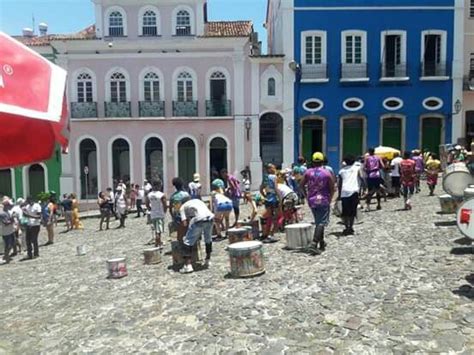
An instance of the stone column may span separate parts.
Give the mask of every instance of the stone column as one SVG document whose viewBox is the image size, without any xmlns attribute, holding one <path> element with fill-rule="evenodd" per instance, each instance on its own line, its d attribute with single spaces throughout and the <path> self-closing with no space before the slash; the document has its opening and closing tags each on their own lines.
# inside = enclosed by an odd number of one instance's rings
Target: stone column
<svg viewBox="0 0 474 355">
<path fill-rule="evenodd" d="M 251 67 L 252 100 L 251 105 L 252 109 L 251 124 L 252 122 L 251 133 L 251 159 L 249 168 L 250 168 L 252 176 L 252 184 L 251 189 L 256 191 L 259 187 L 262 179 L 262 165 L 260 149 L 260 131 L 259 127 L 260 99 L 260 65 L 256 62 L 252 62 Z"/>
<path fill-rule="evenodd" d="M 234 145 L 234 171 L 239 172 L 245 167 L 244 154 L 241 147 L 244 147 L 245 142 L 244 133 L 245 128 L 244 125 L 244 97 L 244 54 L 242 51 L 234 52 L 233 60 L 234 64 L 234 74 L 233 78 L 234 82 Z"/>
</svg>

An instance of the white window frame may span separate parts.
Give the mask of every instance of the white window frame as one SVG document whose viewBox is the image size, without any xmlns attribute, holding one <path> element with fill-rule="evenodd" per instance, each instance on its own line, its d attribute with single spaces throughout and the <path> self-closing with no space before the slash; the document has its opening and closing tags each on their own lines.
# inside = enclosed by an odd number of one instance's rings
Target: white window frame
<svg viewBox="0 0 474 355">
<path fill-rule="evenodd" d="M 111 82 L 111 76 L 115 73 L 120 73 L 124 75 L 126 83 L 126 102 L 130 102 L 131 101 L 130 84 L 130 76 L 128 72 L 123 68 L 117 67 L 110 69 L 107 73 L 105 77 L 105 94 L 106 100 L 107 102 L 111 102 L 111 90 L 110 86 Z"/>
<path fill-rule="evenodd" d="M 109 29 L 110 25 L 110 15 L 111 13 L 116 11 L 121 13 L 122 17 L 123 25 L 123 36 L 128 36 L 127 17 L 126 11 L 121 7 L 117 6 L 113 6 L 108 8 L 107 8 L 105 12 L 104 20 L 106 31 L 105 30 L 106 36 L 106 37 L 110 37 Z"/>
<path fill-rule="evenodd" d="M 97 85 L 96 76 L 94 72 L 90 69 L 85 67 L 83 68 L 78 69 L 73 73 L 72 78 L 72 97 L 74 101 L 74 102 L 78 102 L 78 93 L 77 88 L 78 80 L 78 76 L 82 74 L 87 74 L 91 76 L 92 80 L 92 90 L 93 102 L 97 102 Z"/>
<path fill-rule="evenodd" d="M 172 32 L 171 32 L 173 36 L 176 36 L 177 30 L 176 32 L 177 20 L 177 15 L 179 11 L 184 10 L 188 12 L 190 16 L 191 36 L 194 36 L 196 32 L 196 28 L 195 13 L 193 9 L 189 6 L 182 5 L 173 9 L 172 16 Z"/>
<path fill-rule="evenodd" d="M 158 77 L 159 82 L 160 100 L 158 101 L 164 101 L 165 96 L 164 89 L 164 77 L 162 72 L 158 68 L 151 66 L 145 68 L 140 72 L 139 77 L 139 101 L 145 101 L 145 91 L 144 87 L 145 77 L 148 73 L 152 72 L 156 74 Z"/>
<path fill-rule="evenodd" d="M 400 52 L 401 50 L 400 56 L 401 64 L 407 65 L 407 32 L 403 30 L 386 30 L 381 32 L 381 41 L 380 39 L 381 50 L 380 61 L 381 65 L 384 65 L 386 60 L 385 56 L 386 52 L 385 47 L 385 42 L 386 36 L 397 35 L 401 36 L 401 45 Z M 379 81 L 406 81 L 410 79 L 407 75 L 404 77 L 381 77 Z M 406 73 L 408 76 L 408 68 Z"/>
<path fill-rule="evenodd" d="M 318 30 L 312 30 L 310 31 L 305 31 L 301 32 L 301 61 L 302 65 L 318 65 L 327 64 L 327 32 Z M 316 36 L 321 37 L 321 64 L 306 64 L 306 37 L 314 37 Z"/>
<path fill-rule="evenodd" d="M 420 63 L 424 64 L 425 45 L 424 47 L 425 41 L 425 35 L 441 35 L 441 62 L 446 64 L 448 67 L 447 58 L 447 31 L 441 30 L 432 29 L 428 29 L 421 32 L 420 53 Z M 426 77 L 422 75 L 420 80 L 425 81 L 437 81 L 450 80 L 449 76 L 439 76 L 434 77 L 432 76 Z"/>
<path fill-rule="evenodd" d="M 362 30 L 346 30 L 341 32 L 341 63 L 344 64 L 356 64 L 354 63 L 346 63 L 346 37 L 349 36 L 361 36 L 361 64 L 367 64 L 367 32 Z"/>
<path fill-rule="evenodd" d="M 443 108 L 444 104 L 443 100 L 441 98 L 437 97 L 428 97 L 423 100 L 422 104 L 424 108 L 425 109 L 429 111 L 437 111 Z M 434 101 L 438 102 L 438 105 L 433 107 L 427 105 L 427 101 L 428 103 L 430 101 Z"/>
<path fill-rule="evenodd" d="M 186 72 L 190 74 L 192 78 L 192 82 L 193 94 L 192 101 L 197 101 L 198 96 L 197 89 L 197 76 L 196 72 L 192 69 L 188 67 L 178 67 L 174 72 L 172 78 L 172 93 L 173 101 L 177 101 L 178 96 L 178 92 L 177 91 L 178 87 L 177 83 L 178 77 L 182 72 Z"/>
<path fill-rule="evenodd" d="M 304 110 L 313 114 L 320 111 L 324 108 L 324 103 L 322 100 L 315 98 L 309 98 L 303 102 L 302 106 Z M 311 109 L 305 105 L 311 102 L 316 102 L 320 105 L 318 108 L 314 109 Z"/>
<path fill-rule="evenodd" d="M 283 77 L 279 70 L 273 65 L 271 65 L 262 73 L 260 80 L 260 91 L 261 103 L 266 106 L 270 108 L 274 108 L 278 104 L 282 103 L 283 89 Z M 268 96 L 268 80 L 271 78 L 275 79 L 275 96 Z"/>
<path fill-rule="evenodd" d="M 383 124 L 384 120 L 392 118 L 396 118 L 401 120 L 401 150 L 405 152 L 406 142 L 406 117 L 404 114 L 396 113 L 387 113 L 389 114 L 384 114 L 380 117 L 379 136 L 379 145 L 383 145 Z M 388 98 L 387 100 L 391 99 L 395 99 L 400 100 L 397 98 Z"/>
<path fill-rule="evenodd" d="M 145 6 L 141 8 L 140 9 L 138 15 L 138 32 L 139 36 L 141 36 L 148 37 L 148 36 L 144 36 L 143 31 L 143 20 L 144 14 L 148 11 L 152 11 L 155 13 L 157 26 L 157 32 L 156 36 L 161 36 L 161 18 L 160 13 L 157 7 L 153 6 Z"/>
<path fill-rule="evenodd" d="M 385 110 L 390 111 L 397 111 L 401 110 L 404 106 L 404 101 L 401 99 L 397 97 L 387 97 L 383 102 L 383 106 Z M 395 101 L 399 103 L 399 106 L 395 107 L 386 106 L 389 101 Z"/>
<path fill-rule="evenodd" d="M 216 72 L 220 72 L 224 74 L 225 75 L 226 83 L 226 92 L 227 100 L 231 100 L 231 90 L 230 75 L 229 71 L 225 68 L 221 67 L 211 67 L 206 74 L 206 100 L 210 100 L 211 91 L 210 86 L 211 76 Z"/>
</svg>

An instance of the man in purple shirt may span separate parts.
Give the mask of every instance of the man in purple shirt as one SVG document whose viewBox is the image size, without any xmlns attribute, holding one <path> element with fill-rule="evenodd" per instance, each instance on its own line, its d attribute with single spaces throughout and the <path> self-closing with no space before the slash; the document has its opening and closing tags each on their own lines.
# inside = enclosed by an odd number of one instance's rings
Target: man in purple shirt
<svg viewBox="0 0 474 355">
<path fill-rule="evenodd" d="M 380 170 L 384 168 L 381 158 L 375 155 L 375 151 L 373 147 L 368 150 L 368 155 L 365 159 L 364 167 L 366 174 L 367 178 L 368 192 L 366 199 L 367 205 L 367 211 L 370 211 L 370 206 L 371 200 L 374 194 L 376 194 L 377 202 L 377 210 L 381 210 L 381 186 L 383 183 Z"/>
<path fill-rule="evenodd" d="M 220 173 L 222 177 L 227 183 L 226 195 L 232 200 L 234 213 L 235 217 L 235 220 L 234 227 L 239 219 L 240 213 L 240 200 L 242 195 L 240 187 L 240 182 L 232 175 L 228 173 L 227 169 L 222 169 Z"/>
<path fill-rule="evenodd" d="M 316 227 L 314 232 L 313 241 L 313 245 L 310 247 L 314 255 L 319 254 L 325 250 L 326 244 L 324 240 L 324 231 L 329 222 L 330 211 L 330 207 L 335 191 L 335 182 L 333 174 L 323 166 L 324 156 L 322 153 L 318 152 L 313 154 L 313 168 L 307 170 L 301 182 L 301 187 L 303 191 L 306 186 L 308 204 L 312 211 L 314 218 Z"/>
</svg>

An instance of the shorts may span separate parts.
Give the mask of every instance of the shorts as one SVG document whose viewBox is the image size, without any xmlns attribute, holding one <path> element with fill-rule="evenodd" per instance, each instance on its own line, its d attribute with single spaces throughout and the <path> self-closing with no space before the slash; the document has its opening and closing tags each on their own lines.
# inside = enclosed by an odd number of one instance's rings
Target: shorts
<svg viewBox="0 0 474 355">
<path fill-rule="evenodd" d="M 165 229 L 164 222 L 164 218 L 153 218 L 155 219 L 151 219 L 151 224 L 153 229 L 156 233 L 160 233 L 160 234 L 164 233 Z"/>
<path fill-rule="evenodd" d="M 194 246 L 201 236 L 203 235 L 206 244 L 212 244 L 212 235 L 213 219 L 209 219 L 211 220 L 191 223 L 183 239 L 184 244 L 188 246 Z"/>
<path fill-rule="evenodd" d="M 341 198 L 342 206 L 342 212 L 341 216 L 344 217 L 356 217 L 357 213 L 357 209 L 359 202 L 359 193 L 355 193 L 350 196 Z"/>
<path fill-rule="evenodd" d="M 316 227 L 317 226 L 326 226 L 329 224 L 330 210 L 330 205 L 321 205 L 311 209 L 312 211 Z"/>
<path fill-rule="evenodd" d="M 233 208 L 233 206 L 232 202 L 229 201 L 229 202 L 218 203 L 216 206 L 216 212 L 219 213 L 231 212 Z"/>
<path fill-rule="evenodd" d="M 232 198 L 232 205 L 233 207 L 234 213 L 238 214 L 240 211 L 240 197 L 236 197 Z"/>
<path fill-rule="evenodd" d="M 380 178 L 367 178 L 367 186 L 369 190 L 375 190 L 380 188 L 380 186 L 383 182 L 384 181 Z"/>
<path fill-rule="evenodd" d="M 392 187 L 395 188 L 400 188 L 401 184 L 400 186 L 400 177 L 392 177 L 391 179 L 392 183 Z"/>
</svg>

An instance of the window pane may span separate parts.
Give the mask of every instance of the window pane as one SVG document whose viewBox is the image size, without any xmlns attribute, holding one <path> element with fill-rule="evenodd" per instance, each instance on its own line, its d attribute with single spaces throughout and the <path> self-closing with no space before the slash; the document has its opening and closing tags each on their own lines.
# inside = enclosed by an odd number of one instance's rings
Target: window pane
<svg viewBox="0 0 474 355">
<path fill-rule="evenodd" d="M 313 37 L 311 36 L 307 36 L 306 39 L 305 53 L 306 59 L 306 64 L 313 64 Z"/>
<path fill-rule="evenodd" d="M 274 78 L 270 78 L 268 81 L 268 96 L 275 96 L 276 94 L 276 83 Z"/>
<path fill-rule="evenodd" d="M 346 63 L 348 64 L 352 64 L 353 62 L 353 37 L 351 36 L 346 36 Z"/>
<path fill-rule="evenodd" d="M 86 82 L 85 85 L 86 85 L 85 92 L 86 92 L 85 95 L 86 95 L 85 100 L 87 102 L 93 102 L 93 95 L 92 86 L 92 82 Z"/>
<path fill-rule="evenodd" d="M 190 80 L 186 81 L 186 101 L 192 101 L 193 99 L 193 92 L 192 81 L 188 81 Z"/>
<path fill-rule="evenodd" d="M 111 102 L 118 102 L 117 86 L 117 82 L 112 82 L 110 83 L 111 89 Z"/>
<path fill-rule="evenodd" d="M 159 101 L 160 99 L 159 85 L 159 81 L 153 81 L 153 97 L 152 101 Z"/>
<path fill-rule="evenodd" d="M 122 81 L 120 82 L 119 83 L 119 88 L 120 102 L 125 102 L 127 101 L 126 94 L 126 82 Z"/>
<path fill-rule="evenodd" d="M 322 41 L 321 37 L 317 36 L 319 37 L 314 37 L 314 64 L 321 64 L 322 62 Z"/>
<path fill-rule="evenodd" d="M 362 47 L 361 49 L 362 43 L 362 38 L 359 36 L 355 36 L 354 39 L 354 63 L 360 64 L 361 62 L 362 64 Z"/>
<path fill-rule="evenodd" d="M 182 102 L 183 100 L 184 102 L 184 82 L 180 80 L 177 84 L 177 100 Z"/>
<path fill-rule="evenodd" d="M 147 101 L 151 101 L 151 96 L 150 81 L 145 81 L 144 84 L 144 100 Z"/>
</svg>

